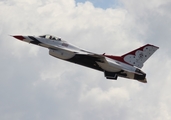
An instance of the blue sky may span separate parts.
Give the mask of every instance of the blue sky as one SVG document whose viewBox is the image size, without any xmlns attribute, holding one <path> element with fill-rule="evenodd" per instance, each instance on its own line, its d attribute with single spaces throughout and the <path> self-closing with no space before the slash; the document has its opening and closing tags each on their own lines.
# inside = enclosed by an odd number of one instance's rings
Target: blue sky
<svg viewBox="0 0 171 120">
<path fill-rule="evenodd" d="M 104 8 L 102 9 L 113 8 L 119 6 L 120 6 L 120 2 L 117 0 L 106 0 L 108 1 L 104 0 L 76 0 L 77 4 L 79 2 L 85 3 L 84 2 L 88 1 L 92 3 L 94 3 L 92 4 L 96 7 Z"/>
</svg>

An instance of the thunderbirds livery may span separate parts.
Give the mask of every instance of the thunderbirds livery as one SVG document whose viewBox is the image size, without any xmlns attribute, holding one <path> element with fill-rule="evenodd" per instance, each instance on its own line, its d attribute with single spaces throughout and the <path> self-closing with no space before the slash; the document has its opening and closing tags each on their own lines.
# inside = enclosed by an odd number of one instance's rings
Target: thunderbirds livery
<svg viewBox="0 0 171 120">
<path fill-rule="evenodd" d="M 116 56 L 104 54 L 98 54 L 91 52 L 89 52 L 80 48 L 76 47 L 60 38 L 51 35 L 33 36 L 29 36 L 15 35 L 13 37 L 22 41 L 30 43 L 47 48 L 49 49 L 49 53 L 50 55 L 60 59 L 64 60 L 81 65 L 97 70 L 103 72 L 105 77 L 109 79 L 117 80 L 118 77 L 122 77 L 136 80 L 140 82 L 147 83 L 146 76 L 146 74 L 141 70 L 140 70 L 143 66 L 144 62 L 159 48 L 153 45 L 147 44 L 139 48 L 125 54 L 121 56 Z"/>
</svg>

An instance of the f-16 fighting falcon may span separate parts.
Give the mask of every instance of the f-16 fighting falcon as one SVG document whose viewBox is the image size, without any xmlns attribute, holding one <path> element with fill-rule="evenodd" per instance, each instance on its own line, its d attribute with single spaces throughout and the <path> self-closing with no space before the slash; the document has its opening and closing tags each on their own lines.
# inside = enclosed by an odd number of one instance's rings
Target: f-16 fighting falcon
<svg viewBox="0 0 171 120">
<path fill-rule="evenodd" d="M 81 65 L 97 70 L 103 72 L 105 77 L 109 79 L 117 80 L 118 77 L 122 77 L 136 80 L 140 82 L 147 83 L 146 76 L 146 74 L 141 70 L 140 70 L 143 66 L 144 62 L 159 48 L 153 45 L 147 44 L 139 48 L 125 54 L 121 56 L 116 56 L 104 54 L 98 54 L 84 50 L 74 46 L 71 44 L 61 39 L 61 38 L 50 35 L 34 36 L 29 36 L 15 35 L 13 37 L 22 41 L 30 43 L 47 48 L 49 49 L 49 53 L 50 55 L 60 59 L 64 60 Z"/>
</svg>

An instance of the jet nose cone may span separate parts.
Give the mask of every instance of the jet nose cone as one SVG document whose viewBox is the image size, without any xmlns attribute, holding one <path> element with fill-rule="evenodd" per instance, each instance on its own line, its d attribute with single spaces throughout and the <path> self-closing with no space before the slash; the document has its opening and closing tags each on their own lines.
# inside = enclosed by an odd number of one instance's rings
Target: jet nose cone
<svg viewBox="0 0 171 120">
<path fill-rule="evenodd" d="M 16 36 L 12 36 L 15 38 L 21 40 L 25 39 L 23 36 L 19 35 L 14 35 Z"/>
</svg>

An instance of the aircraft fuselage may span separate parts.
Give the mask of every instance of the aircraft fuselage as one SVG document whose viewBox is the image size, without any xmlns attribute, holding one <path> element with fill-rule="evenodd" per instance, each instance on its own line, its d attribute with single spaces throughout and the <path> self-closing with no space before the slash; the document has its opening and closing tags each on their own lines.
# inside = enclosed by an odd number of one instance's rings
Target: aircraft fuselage
<svg viewBox="0 0 171 120">
<path fill-rule="evenodd" d="M 142 64 L 144 64 L 140 62 L 142 61 L 143 63 L 143 59 L 140 61 L 137 61 L 140 59 L 135 59 L 138 60 L 134 62 L 135 55 L 134 56 L 134 58 L 130 59 L 133 60 L 133 62 L 132 61 L 128 61 L 126 60 L 130 58 L 126 57 L 132 55 L 132 54 L 138 54 L 137 52 L 141 51 L 141 50 L 143 47 L 143 51 L 148 48 L 156 50 L 157 48 L 156 46 L 150 45 L 149 44 L 140 48 L 136 50 L 135 53 L 133 53 L 134 51 L 133 51 L 129 54 L 127 54 L 124 56 L 123 57 L 113 56 L 102 54 L 98 54 L 90 52 L 87 51 L 74 46 L 65 41 L 60 38 L 49 35 L 44 35 L 42 36 L 37 36 L 39 37 L 31 36 L 12 36 L 15 37 L 17 39 L 40 46 L 44 47 L 49 49 L 49 53 L 50 55 L 60 59 L 68 61 L 74 63 L 84 66 L 100 71 L 104 72 L 104 74 L 107 79 L 111 79 L 116 80 L 118 76 L 121 77 L 138 80 L 139 81 L 144 83 L 148 82 L 146 80 L 146 74 L 143 72 L 137 67 L 135 67 L 133 63 L 135 63 L 135 66 L 137 63 L 137 66 Z"/>
</svg>

